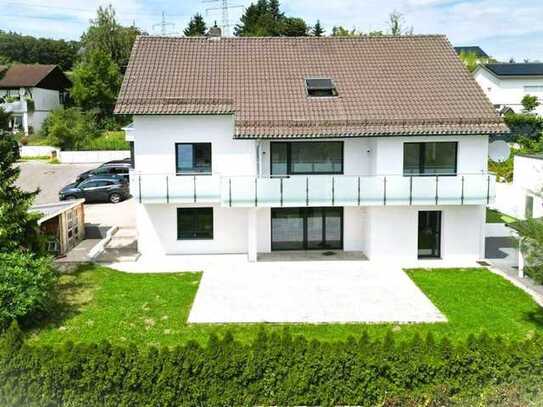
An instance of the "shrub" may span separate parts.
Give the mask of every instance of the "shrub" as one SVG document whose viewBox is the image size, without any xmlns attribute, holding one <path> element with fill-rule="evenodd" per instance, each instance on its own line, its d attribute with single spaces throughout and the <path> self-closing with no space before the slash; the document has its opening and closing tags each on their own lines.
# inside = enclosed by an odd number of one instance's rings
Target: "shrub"
<svg viewBox="0 0 543 407">
<path fill-rule="evenodd" d="M 65 150 L 75 150 L 80 149 L 91 139 L 98 135 L 98 130 L 93 115 L 89 113 L 84 112 L 77 108 L 68 108 L 66 109 L 61 107 L 48 115 L 43 124 L 41 131 L 41 137 L 47 138 L 48 142 L 54 146 L 59 147 Z"/>
<path fill-rule="evenodd" d="M 83 147 L 83 149 L 94 151 L 103 150 L 129 150 L 129 144 L 125 139 L 125 135 L 123 131 L 106 131 L 103 135 L 89 140 Z"/>
<path fill-rule="evenodd" d="M 526 273 L 538 283 L 543 285 L 543 218 L 537 219 L 529 219 L 512 223 L 510 226 L 518 232 L 522 251 L 525 257 L 526 265 Z"/>
<path fill-rule="evenodd" d="M 430 335 L 425 340 L 416 335 L 411 341 L 396 343 L 391 335 L 375 341 L 365 336 L 359 339 L 350 338 L 346 342 L 322 343 L 316 340 L 309 342 L 302 337 L 293 337 L 287 332 L 281 335 L 260 333 L 252 344 L 239 344 L 229 333 L 222 340 L 213 335 L 205 348 L 193 342 L 174 348 L 157 348 L 139 349 L 134 346 L 113 346 L 105 342 L 91 345 L 69 343 L 55 348 L 26 345 L 16 325 L 9 329 L 0 346 L 0 404 L 8 406 L 23 405 L 117 406 L 260 405 L 417 405 L 448 405 L 449 400 L 480 401 L 479 395 L 486 395 L 490 401 L 503 394 L 513 400 L 520 398 L 514 389 L 521 389 L 526 395 L 540 391 L 543 378 L 543 339 L 538 336 L 519 342 L 509 342 L 484 335 L 469 338 L 465 343 L 453 344 L 446 339 L 437 344 Z"/>
<path fill-rule="evenodd" d="M 57 279 L 57 275 L 50 259 L 46 257 L 38 257 L 29 253 L 14 252 L 10 253 L 0 253 L 0 329 L 5 329 L 10 322 L 15 320 L 22 321 L 27 321 L 46 311 L 52 300 Z"/>
<path fill-rule="evenodd" d="M 523 137 L 531 139 L 539 139 L 543 131 L 543 117 L 537 115 L 524 113 L 522 114 L 508 113 L 504 115 L 504 120 L 508 127 L 510 128 L 513 140 L 516 141 Z"/>
</svg>

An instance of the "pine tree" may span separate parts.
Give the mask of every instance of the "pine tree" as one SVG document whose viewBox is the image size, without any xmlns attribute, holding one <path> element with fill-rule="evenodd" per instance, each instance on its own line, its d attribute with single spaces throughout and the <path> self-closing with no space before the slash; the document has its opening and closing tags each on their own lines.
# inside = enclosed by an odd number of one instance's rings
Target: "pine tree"
<svg viewBox="0 0 543 407">
<path fill-rule="evenodd" d="M 325 32 L 321 25 L 320 20 L 317 20 L 317 22 L 313 28 L 312 33 L 313 36 L 317 37 L 321 37 Z"/>
<path fill-rule="evenodd" d="M 19 150 L 18 145 L 12 133 L 0 131 L 0 251 L 9 252 L 22 249 L 26 250 L 30 250 L 41 254 L 43 248 L 39 234 L 36 214 L 31 214 L 28 212 L 38 191 L 32 192 L 24 192 L 14 184 L 20 173 L 20 170 L 16 163 L 19 158 Z"/>
<path fill-rule="evenodd" d="M 206 34 L 207 30 L 206 24 L 202 15 L 197 12 L 191 19 L 187 27 L 184 31 L 184 36 L 203 36 Z"/>
</svg>

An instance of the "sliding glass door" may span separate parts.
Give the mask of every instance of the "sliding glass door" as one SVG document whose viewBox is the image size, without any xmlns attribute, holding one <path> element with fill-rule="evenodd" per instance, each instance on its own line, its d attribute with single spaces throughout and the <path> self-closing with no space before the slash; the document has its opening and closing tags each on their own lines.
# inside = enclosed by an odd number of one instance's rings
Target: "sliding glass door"
<svg viewBox="0 0 543 407">
<path fill-rule="evenodd" d="M 271 213 L 272 221 L 272 250 L 318 250 L 343 249 L 343 208 L 274 208 Z"/>
</svg>

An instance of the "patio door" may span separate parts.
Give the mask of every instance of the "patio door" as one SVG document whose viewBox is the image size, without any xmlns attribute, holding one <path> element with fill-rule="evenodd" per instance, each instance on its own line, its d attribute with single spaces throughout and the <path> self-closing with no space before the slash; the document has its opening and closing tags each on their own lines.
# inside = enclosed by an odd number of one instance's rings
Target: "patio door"
<svg viewBox="0 0 543 407">
<path fill-rule="evenodd" d="M 418 258 L 441 258 L 441 211 L 420 211 L 418 218 Z"/>
<path fill-rule="evenodd" d="M 272 250 L 318 250 L 343 249 L 343 208 L 274 208 L 271 213 L 272 221 Z"/>
</svg>

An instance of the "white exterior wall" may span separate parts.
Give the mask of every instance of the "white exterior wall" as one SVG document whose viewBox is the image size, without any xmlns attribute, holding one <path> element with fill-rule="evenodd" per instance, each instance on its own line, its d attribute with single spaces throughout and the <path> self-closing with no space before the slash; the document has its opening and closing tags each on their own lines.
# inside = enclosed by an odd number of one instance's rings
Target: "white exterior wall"
<svg viewBox="0 0 543 407">
<path fill-rule="evenodd" d="M 226 208 L 210 205 L 137 205 L 138 250 L 144 255 L 185 254 L 232 254 L 247 253 L 247 220 L 248 208 Z M 177 240 L 177 207 L 190 207 L 198 206 L 203 207 L 213 207 L 214 236 L 212 240 Z"/>
<path fill-rule="evenodd" d="M 137 172 L 159 174 L 175 174 L 176 168 L 175 143 L 208 142 L 212 143 L 212 170 L 214 174 L 235 176 L 240 175 L 256 175 L 256 143 L 252 140 L 242 141 L 233 139 L 234 129 L 234 121 L 232 115 L 212 116 L 192 115 L 194 116 L 135 116 L 133 132 Z"/>
<path fill-rule="evenodd" d="M 418 236 L 418 212 L 425 210 L 442 210 L 442 225 L 441 258 L 448 261 L 474 261 L 484 257 L 484 248 L 483 243 L 485 215 L 484 207 L 478 206 L 435 206 L 433 207 L 374 207 L 368 208 L 369 231 L 366 254 L 370 260 L 392 259 L 412 261 L 417 259 Z"/>
<path fill-rule="evenodd" d="M 528 196 L 533 197 L 533 218 L 543 217 L 543 158 L 534 158 L 516 155 L 514 158 L 514 165 L 513 188 L 517 200 L 516 204 L 518 209 L 517 217 L 525 218 L 526 201 Z"/>
<path fill-rule="evenodd" d="M 417 259 L 418 210 L 443 210 L 443 232 L 442 253 L 444 259 L 479 259 L 482 251 L 482 227 L 484 220 L 484 206 L 444 207 L 344 207 L 344 250 L 349 251 L 362 251 L 372 259 L 392 258 Z M 234 127 L 233 116 L 135 116 L 133 131 L 136 161 L 136 172 L 155 174 L 175 174 L 175 142 L 212 142 L 212 170 L 214 174 L 229 176 L 244 175 L 257 175 L 257 155 L 260 154 L 260 175 L 269 177 L 270 165 L 270 141 L 233 140 Z M 195 206 L 214 207 L 214 240 L 177 241 L 177 219 L 176 208 L 183 206 L 171 204 L 138 204 L 137 221 L 139 240 L 139 251 L 144 254 L 196 254 L 247 253 L 250 247 L 256 246 L 258 253 L 271 252 L 271 208 L 224 208 L 217 205 L 184 205 L 188 207 Z M 392 137 L 344 139 L 344 175 L 403 175 L 403 142 L 441 141 L 458 141 L 458 173 L 480 173 L 486 171 L 488 148 L 488 136 L 466 136 L 444 137 Z M 249 242 L 249 220 L 251 225 L 256 224 L 255 243 Z M 249 217 L 250 211 L 256 211 L 254 217 Z"/>
<path fill-rule="evenodd" d="M 524 86 L 538 86 L 543 87 L 543 78 L 536 78 L 532 79 L 519 77 L 515 78 L 498 78 L 483 68 L 478 68 L 474 73 L 474 77 L 484 92 L 490 100 L 493 105 L 504 105 L 508 106 L 518 113 L 522 110 L 522 106 L 521 102 L 524 96 L 528 94 L 538 97 L 541 102 L 543 102 L 543 91 L 538 92 L 526 91 Z M 539 106 L 536 112 L 543 115 L 543 106 Z"/>
</svg>

